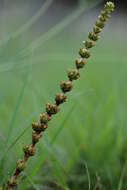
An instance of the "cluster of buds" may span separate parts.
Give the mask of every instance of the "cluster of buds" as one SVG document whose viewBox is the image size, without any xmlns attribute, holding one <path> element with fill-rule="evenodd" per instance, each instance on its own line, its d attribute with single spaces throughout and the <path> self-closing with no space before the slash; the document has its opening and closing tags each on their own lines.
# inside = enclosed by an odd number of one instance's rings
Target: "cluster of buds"
<svg viewBox="0 0 127 190">
<path fill-rule="evenodd" d="M 78 70 L 76 69 L 72 70 L 69 70 L 68 73 L 68 77 L 70 81 L 77 80 L 80 76 L 80 74 Z"/>
<path fill-rule="evenodd" d="M 76 67 L 78 70 L 84 67 L 86 63 L 86 61 L 84 59 L 80 58 L 78 60 L 77 58 L 75 62 L 76 66 Z"/>
<path fill-rule="evenodd" d="M 7 186 L 9 187 L 8 190 L 12 190 L 13 189 L 17 186 L 17 182 L 16 178 L 12 178 L 14 179 L 8 179 L 7 182 Z M 7 188 L 6 187 L 6 189 L 7 189 Z"/>
<path fill-rule="evenodd" d="M 47 113 L 42 113 L 44 114 L 40 114 L 40 122 L 41 124 L 45 124 L 45 125 L 49 122 L 51 118 Z"/>
<path fill-rule="evenodd" d="M 57 113 L 59 110 L 58 106 L 55 104 L 47 103 L 46 106 L 46 111 L 49 116 L 57 114 Z"/>
<path fill-rule="evenodd" d="M 60 104 L 62 104 L 67 101 L 66 100 L 67 98 L 65 94 L 71 91 L 73 86 L 72 82 L 75 80 L 79 79 L 80 75 L 80 74 L 79 70 L 83 68 L 86 64 L 86 60 L 91 56 L 89 49 L 95 46 L 95 42 L 99 39 L 99 35 L 105 25 L 105 23 L 110 16 L 111 13 L 114 9 L 114 4 L 111 2 L 107 2 L 105 6 L 104 5 L 104 9 L 99 16 L 97 21 L 96 22 L 92 32 L 89 32 L 88 36 L 88 40 L 84 41 L 83 43 L 85 47 L 86 48 L 80 48 L 79 52 L 80 58 L 76 59 L 75 64 L 76 68 L 68 71 L 68 81 L 63 81 L 60 83 L 60 87 L 62 91 L 62 93 L 57 93 L 55 98 L 55 102 L 54 104 L 48 103 L 46 105 L 45 113 L 40 114 L 40 121 L 32 124 L 32 130 L 33 128 L 32 137 L 32 144 L 28 145 L 23 148 L 24 153 L 24 157 L 22 160 L 18 160 L 15 172 L 12 178 L 8 182 L 5 189 L 8 190 L 12 190 L 17 184 L 17 179 L 20 173 L 25 169 L 26 163 L 26 161 L 30 158 L 28 157 L 34 156 L 35 152 L 35 146 L 36 144 L 42 136 L 42 134 L 48 127 L 48 123 L 51 119 L 52 115 L 54 115 L 58 113 Z"/>
<path fill-rule="evenodd" d="M 35 149 L 33 145 L 27 145 L 23 147 L 24 155 L 26 159 L 30 157 L 35 155 Z"/>
<path fill-rule="evenodd" d="M 63 103 L 66 102 L 67 97 L 66 96 L 64 93 L 60 94 L 61 93 L 57 93 L 56 95 L 55 102 L 56 100 L 56 105 L 58 105 L 58 106 Z"/>
<path fill-rule="evenodd" d="M 24 171 L 25 167 L 25 161 L 21 159 L 19 160 L 18 160 L 16 165 L 17 171 L 21 172 Z"/>
<path fill-rule="evenodd" d="M 100 37 L 99 35 L 103 28 L 104 28 L 105 24 L 105 23 L 110 17 L 111 12 L 114 10 L 114 3 L 112 2 L 107 2 L 104 7 L 104 9 L 98 17 L 98 20 L 96 22 L 92 32 L 89 32 L 88 37 L 89 39 L 88 40 L 83 42 L 83 43 L 85 46 L 86 47 L 81 49 L 80 48 L 79 53 L 82 58 L 88 58 L 90 57 L 90 53 L 89 53 L 88 49 L 92 48 L 95 44 L 95 43 Z M 77 62 L 76 63 L 77 65 Z"/>
<path fill-rule="evenodd" d="M 85 59 L 86 58 L 87 60 L 90 56 L 90 54 L 89 50 L 85 48 L 81 48 L 79 51 L 80 56 Z"/>
<path fill-rule="evenodd" d="M 45 128 L 46 130 L 48 126 L 44 124 L 37 122 L 36 123 L 32 123 L 32 128 L 36 133 L 37 135 L 44 131 L 45 131 Z"/>
<path fill-rule="evenodd" d="M 61 81 L 60 86 L 63 93 L 70 92 L 71 91 L 73 86 L 72 87 L 72 82 L 70 81 L 64 82 L 66 81 Z"/>
</svg>

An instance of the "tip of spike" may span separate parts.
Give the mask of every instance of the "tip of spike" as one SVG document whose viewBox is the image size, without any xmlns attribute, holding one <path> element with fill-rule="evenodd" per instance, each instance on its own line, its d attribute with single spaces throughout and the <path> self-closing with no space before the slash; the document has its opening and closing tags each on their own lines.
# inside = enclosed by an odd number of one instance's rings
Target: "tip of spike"
<svg viewBox="0 0 127 190">
<path fill-rule="evenodd" d="M 115 5 L 113 2 L 110 1 L 105 4 L 105 10 L 107 11 L 111 11 L 109 12 L 114 11 Z"/>
</svg>

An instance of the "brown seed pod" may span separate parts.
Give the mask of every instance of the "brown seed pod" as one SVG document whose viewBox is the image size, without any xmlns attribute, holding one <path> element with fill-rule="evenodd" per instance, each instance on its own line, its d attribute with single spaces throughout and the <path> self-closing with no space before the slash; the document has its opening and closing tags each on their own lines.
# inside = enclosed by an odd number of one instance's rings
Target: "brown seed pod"
<svg viewBox="0 0 127 190">
<path fill-rule="evenodd" d="M 46 130 L 44 129 L 47 129 L 49 127 L 45 124 L 37 123 L 36 121 L 36 123 L 32 123 L 32 128 L 35 132 L 40 133 Z"/>
<path fill-rule="evenodd" d="M 49 116 L 56 114 L 59 110 L 58 106 L 54 104 L 47 103 L 46 106 L 46 112 L 47 112 Z"/>
<path fill-rule="evenodd" d="M 47 124 L 51 119 L 51 118 L 47 113 L 44 113 L 40 114 L 40 123 L 43 124 Z"/>
<path fill-rule="evenodd" d="M 83 58 L 89 59 L 88 58 L 90 57 L 90 53 L 87 49 L 83 48 L 82 47 L 79 51 L 80 56 Z"/>
<path fill-rule="evenodd" d="M 83 44 L 85 45 L 86 49 L 93 48 L 91 47 L 95 46 L 95 42 L 92 40 L 86 40 L 88 41 L 84 41 Z"/>
<path fill-rule="evenodd" d="M 71 81 L 79 79 L 80 75 L 79 71 L 77 69 L 71 70 L 73 69 L 69 70 L 68 71 L 68 77 L 70 81 Z"/>
<path fill-rule="evenodd" d="M 55 100 L 57 105 L 59 105 L 65 102 L 67 98 L 64 93 L 60 94 L 61 93 L 57 93 L 56 96 Z"/>
<path fill-rule="evenodd" d="M 72 90 L 72 82 L 70 81 L 66 81 L 68 82 L 61 81 L 60 85 L 61 89 L 64 93 L 68 92 Z"/>
<path fill-rule="evenodd" d="M 24 146 L 23 149 L 24 153 L 26 157 L 34 156 L 35 154 L 35 148 L 31 145 L 26 145 L 28 146 Z"/>
<path fill-rule="evenodd" d="M 78 58 L 80 59 L 76 59 L 75 64 L 76 64 L 76 68 L 79 69 L 83 68 L 84 67 L 86 63 L 84 59 L 82 58 Z"/>
</svg>

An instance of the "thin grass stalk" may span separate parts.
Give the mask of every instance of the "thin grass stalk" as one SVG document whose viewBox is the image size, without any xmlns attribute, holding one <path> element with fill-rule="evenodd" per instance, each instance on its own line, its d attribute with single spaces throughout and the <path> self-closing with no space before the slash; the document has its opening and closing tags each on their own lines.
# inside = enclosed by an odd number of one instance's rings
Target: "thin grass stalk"
<svg viewBox="0 0 127 190">
<path fill-rule="evenodd" d="M 75 11 L 68 16 L 61 22 L 57 24 L 47 32 L 42 35 L 37 39 L 32 42 L 25 48 L 20 52 L 15 55 L 15 60 L 14 60 L 11 62 L 4 63 L 4 65 L 0 65 L 0 72 L 10 71 L 11 70 L 15 68 L 13 67 L 19 65 L 17 66 L 24 67 L 29 65 L 27 64 L 22 62 L 22 60 L 19 62 L 22 63 L 18 65 L 15 61 L 16 60 L 20 58 L 20 59 L 25 57 L 25 58 L 31 55 L 36 50 L 46 42 L 49 40 L 50 40 L 63 30 L 66 27 L 76 19 L 81 16 L 82 13 L 86 11 L 85 10 L 89 9 L 99 4 L 102 0 L 98 0 L 96 3 L 89 5 L 90 4 L 84 6 L 84 4 L 79 6 L 79 9 L 76 11 Z"/>
<path fill-rule="evenodd" d="M 16 31 L 11 34 L 10 34 L 1 40 L 0 41 L 0 47 L 4 45 L 9 42 L 9 40 L 15 39 L 21 35 L 25 32 L 35 23 L 36 23 L 37 20 L 46 12 L 53 2 L 53 0 L 47 0 L 41 7 L 37 13 L 26 23 L 22 26 L 17 29 Z"/>
<path fill-rule="evenodd" d="M 12 190 L 16 187 L 18 183 L 18 179 L 20 175 L 24 170 L 26 166 L 26 164 L 30 157 L 34 156 L 35 154 L 35 145 L 38 143 L 44 132 L 48 127 L 48 124 L 50 120 L 51 120 L 53 115 L 57 114 L 59 111 L 59 106 L 65 102 L 67 98 L 66 93 L 70 92 L 72 90 L 73 86 L 73 81 L 79 79 L 80 77 L 80 69 L 81 69 L 85 66 L 87 62 L 86 60 L 91 57 L 90 51 L 89 49 L 95 46 L 95 42 L 99 39 L 99 35 L 104 27 L 106 22 L 110 17 L 111 12 L 114 10 L 114 3 L 112 2 L 107 2 L 104 7 L 104 9 L 100 14 L 93 28 L 93 31 L 88 33 L 88 40 L 84 41 L 83 43 L 85 47 L 81 48 L 80 48 L 79 52 L 80 58 L 76 59 L 75 64 L 76 68 L 74 69 L 70 69 L 67 73 L 68 79 L 70 80 L 66 81 L 61 81 L 60 86 L 62 93 L 57 93 L 55 99 L 55 104 L 49 103 L 46 104 L 46 109 L 45 113 L 40 114 L 40 121 L 32 124 L 32 142 L 30 145 L 26 145 L 23 149 L 24 154 L 23 159 L 19 159 L 17 162 L 15 171 L 14 171 L 13 175 L 7 182 L 5 188 L 0 188 L 3 190 L 3 189 L 8 190 Z"/>
<path fill-rule="evenodd" d="M 18 58 L 23 57 L 23 58 L 28 56 L 30 55 L 41 46 L 42 46 L 43 43 L 46 42 L 55 36 L 62 31 L 62 30 L 79 17 L 80 17 L 82 13 L 83 13 L 87 10 L 95 6 L 101 2 L 103 0 L 98 0 L 97 2 L 93 3 L 86 3 L 84 6 L 84 3 L 82 3 L 80 4 L 78 9 L 73 12 L 59 23 L 55 25 L 55 26 L 50 29 L 49 30 L 49 31 L 43 34 L 37 39 L 32 42 L 18 54 L 15 56 Z"/>
</svg>

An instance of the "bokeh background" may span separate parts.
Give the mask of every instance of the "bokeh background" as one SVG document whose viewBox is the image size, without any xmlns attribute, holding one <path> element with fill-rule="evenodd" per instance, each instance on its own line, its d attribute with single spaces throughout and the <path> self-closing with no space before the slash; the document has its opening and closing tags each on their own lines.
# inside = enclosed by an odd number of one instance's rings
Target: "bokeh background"
<svg viewBox="0 0 127 190">
<path fill-rule="evenodd" d="M 24 173 L 22 174 L 20 183 L 17 189 L 22 190 L 30 189 L 31 190 L 82 190 L 87 189 L 110 190 L 127 190 L 127 128 L 126 124 L 127 114 L 127 91 L 126 87 L 127 81 L 127 40 L 126 36 L 127 30 L 127 1 L 120 1 L 114 1 L 116 5 L 116 9 L 101 35 L 101 38 L 94 49 L 91 52 L 92 56 L 84 70 L 81 71 L 81 79 L 75 83 L 73 91 L 69 94 L 67 103 L 61 106 L 60 113 L 49 123 L 49 128 L 38 145 L 37 144 L 36 157 L 30 160 Z M 0 185 L 4 184 L 8 177 L 12 175 L 18 158 L 22 157 L 22 147 L 31 141 L 31 122 L 39 120 L 39 114 L 45 110 L 45 103 L 48 101 L 52 103 L 56 93 L 59 91 L 59 84 L 61 80 L 66 80 L 66 70 L 74 67 L 74 62 L 78 55 L 78 50 L 82 45 L 82 41 L 86 39 L 89 31 L 91 31 L 99 13 L 106 1 L 100 0 L 14 0 L 0 0 Z"/>
</svg>

